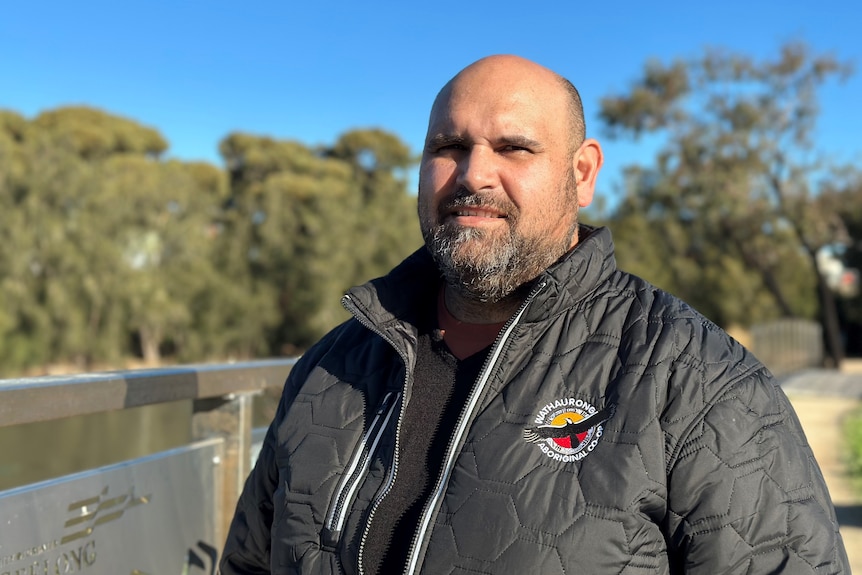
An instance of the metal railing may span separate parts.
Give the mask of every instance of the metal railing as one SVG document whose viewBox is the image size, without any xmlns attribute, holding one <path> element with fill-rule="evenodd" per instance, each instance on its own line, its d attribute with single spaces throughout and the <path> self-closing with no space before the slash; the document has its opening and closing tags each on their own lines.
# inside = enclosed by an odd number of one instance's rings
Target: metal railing
<svg viewBox="0 0 862 575">
<path fill-rule="evenodd" d="M 14 426 L 185 400 L 192 401 L 191 434 L 193 441 L 220 438 L 224 443 L 219 463 L 219 485 L 213 517 L 217 541 L 223 541 L 239 494 L 250 468 L 252 457 L 252 397 L 267 388 L 281 387 L 295 362 L 295 358 L 218 364 L 189 365 L 154 369 L 0 380 L 0 427 Z"/>
</svg>

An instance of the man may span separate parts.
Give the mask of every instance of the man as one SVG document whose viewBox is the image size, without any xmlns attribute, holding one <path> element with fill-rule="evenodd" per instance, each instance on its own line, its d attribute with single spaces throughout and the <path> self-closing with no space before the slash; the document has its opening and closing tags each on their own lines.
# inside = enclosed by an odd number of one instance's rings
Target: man
<svg viewBox="0 0 862 575">
<path fill-rule="evenodd" d="M 574 87 L 555 73 L 515 56 L 492 56 L 467 67 L 442 89 L 432 108 L 420 173 L 418 209 L 426 245 L 386 276 L 349 291 L 343 302 L 355 317 L 328 334 L 301 359 L 291 373 L 256 466 L 246 483 L 224 551 L 221 573 L 465 574 L 850 573 L 825 484 L 788 401 L 760 363 L 726 334 L 678 300 L 615 267 L 610 232 L 577 224 L 578 208 L 590 204 L 603 155 L 598 142 L 586 138 L 581 102 Z"/>
</svg>

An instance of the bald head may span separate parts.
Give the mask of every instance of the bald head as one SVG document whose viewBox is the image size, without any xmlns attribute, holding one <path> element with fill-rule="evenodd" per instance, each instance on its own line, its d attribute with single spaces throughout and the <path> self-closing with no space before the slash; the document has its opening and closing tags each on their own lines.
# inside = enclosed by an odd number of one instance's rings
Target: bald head
<svg viewBox="0 0 862 575">
<path fill-rule="evenodd" d="M 585 140 L 585 123 L 582 103 L 579 93 L 573 84 L 562 76 L 532 61 L 513 55 L 494 55 L 476 61 L 462 70 L 443 87 L 435 99 L 431 114 L 432 118 L 444 108 L 454 96 L 481 97 L 483 89 L 509 90 L 513 93 L 520 90 L 529 92 L 535 97 L 548 103 L 548 114 L 562 113 L 569 125 L 569 149 L 574 150 Z"/>
<path fill-rule="evenodd" d="M 592 202 L 595 182 L 603 157 L 597 141 L 585 138 L 580 97 L 570 84 L 554 72 L 522 58 L 507 55 L 486 57 L 465 68 L 441 89 L 432 108 L 419 173 L 418 211 L 425 241 L 447 281 L 446 305 L 460 305 L 458 320 L 492 323 L 507 318 L 522 295 L 521 290 L 578 243 L 578 210 Z"/>
</svg>

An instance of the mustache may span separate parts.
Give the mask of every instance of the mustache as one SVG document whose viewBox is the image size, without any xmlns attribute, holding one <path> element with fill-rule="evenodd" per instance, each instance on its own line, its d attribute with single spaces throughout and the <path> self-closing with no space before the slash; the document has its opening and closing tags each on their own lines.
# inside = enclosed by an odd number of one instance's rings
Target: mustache
<svg viewBox="0 0 862 575">
<path fill-rule="evenodd" d="M 516 205 L 507 199 L 498 197 L 490 194 L 472 192 L 463 187 L 459 187 L 450 195 L 442 200 L 438 205 L 438 212 L 441 217 L 447 213 L 454 209 L 466 207 L 482 207 L 491 208 L 504 214 L 509 218 L 517 218 L 519 211 Z"/>
</svg>

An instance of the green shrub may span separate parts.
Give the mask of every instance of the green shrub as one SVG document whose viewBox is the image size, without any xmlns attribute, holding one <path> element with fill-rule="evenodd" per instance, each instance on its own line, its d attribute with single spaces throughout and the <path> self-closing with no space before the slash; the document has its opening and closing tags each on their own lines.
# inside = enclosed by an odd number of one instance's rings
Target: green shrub
<svg viewBox="0 0 862 575">
<path fill-rule="evenodd" d="M 848 472 L 850 476 L 858 486 L 862 486 L 862 409 L 857 409 L 844 421 L 844 434 L 847 448 L 846 452 L 848 468 Z"/>
</svg>

